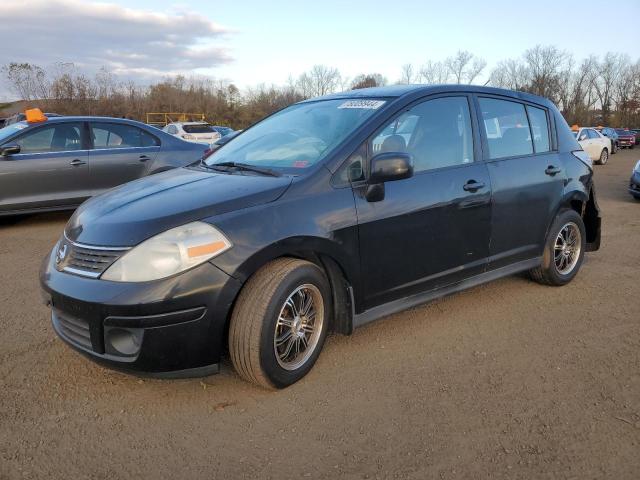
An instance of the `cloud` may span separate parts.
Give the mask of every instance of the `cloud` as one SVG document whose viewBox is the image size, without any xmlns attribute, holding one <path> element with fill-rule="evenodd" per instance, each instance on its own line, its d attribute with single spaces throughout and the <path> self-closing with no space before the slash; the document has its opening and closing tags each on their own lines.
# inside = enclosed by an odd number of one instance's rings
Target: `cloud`
<svg viewBox="0 0 640 480">
<path fill-rule="evenodd" d="M 72 62 L 81 70 L 92 72 L 104 66 L 114 73 L 124 76 L 138 76 L 142 73 L 148 77 L 191 72 L 198 69 L 210 69 L 230 62 L 234 59 L 224 41 L 233 31 L 191 11 L 183 11 L 172 14 L 127 8 L 111 3 L 98 3 L 76 0 L 0 0 L 0 36 L 3 46 L 0 53 L 0 65 L 12 62 L 28 62 L 46 66 L 60 62 Z"/>
</svg>

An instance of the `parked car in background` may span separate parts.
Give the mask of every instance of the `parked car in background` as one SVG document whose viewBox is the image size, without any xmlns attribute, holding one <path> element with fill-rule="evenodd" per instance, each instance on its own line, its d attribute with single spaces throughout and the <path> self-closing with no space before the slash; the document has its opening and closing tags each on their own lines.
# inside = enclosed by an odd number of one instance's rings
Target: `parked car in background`
<svg viewBox="0 0 640 480">
<path fill-rule="evenodd" d="M 165 126 L 162 130 L 167 133 L 173 135 L 190 142 L 196 142 L 210 144 L 224 136 L 213 127 L 205 122 L 174 122 Z"/>
<path fill-rule="evenodd" d="M 640 159 L 636 164 L 632 172 L 629 188 L 629 192 L 636 200 L 640 200 Z"/>
<path fill-rule="evenodd" d="M 350 334 L 355 328 L 391 314 L 500 277 L 526 271 L 541 284 L 562 286 L 577 276 L 586 252 L 599 249 L 601 224 L 591 164 L 556 107 L 547 99 L 521 92 L 474 86 L 427 86 L 405 85 L 344 92 L 297 103 L 255 124 L 199 164 L 121 186 L 85 203 L 76 211 L 41 266 L 40 279 L 55 331 L 64 341 L 100 363 L 123 370 L 166 376 L 195 376 L 216 373 L 227 346 L 234 367 L 243 379 L 268 388 L 284 388 L 301 379 L 313 368 L 329 331 Z M 403 134 L 388 134 L 414 116 L 413 127 Z M 101 259 L 93 263 L 83 262 L 85 256 Z M 550 298 L 560 298 L 556 290 L 548 290 Z"/>
<path fill-rule="evenodd" d="M 237 131 L 234 131 L 222 137 L 214 142 L 210 146 L 210 150 L 207 154 L 207 156 L 211 154 L 227 143 L 241 133 L 241 129 Z"/>
<path fill-rule="evenodd" d="M 123 183 L 166 170 L 187 165 L 200 159 L 207 148 L 205 145 L 188 143 L 142 123 L 124 119 L 101 117 L 65 117 L 49 118 L 42 122 L 32 123 L 21 121 L 0 129 L 0 215 L 75 208 L 86 199 Z"/>
<path fill-rule="evenodd" d="M 629 148 L 633 149 L 636 143 L 636 139 L 635 132 L 625 129 L 621 128 L 617 128 L 616 131 L 618 134 L 620 148 Z"/>
<path fill-rule="evenodd" d="M 224 137 L 236 131 L 229 127 L 228 127 L 212 125 L 211 127 L 221 135 L 221 137 Z"/>
<path fill-rule="evenodd" d="M 8 126 L 18 122 L 25 121 L 26 117 L 25 113 L 17 113 L 7 118 L 6 117 L 4 124 L 4 126 Z M 60 117 L 61 115 L 54 113 L 44 113 L 44 114 L 47 118 Z"/>
<path fill-rule="evenodd" d="M 596 129 L 588 127 L 583 127 L 574 132 L 577 141 L 593 162 L 602 165 L 607 163 L 612 147 L 612 140 L 609 138 L 599 133 Z"/>
<path fill-rule="evenodd" d="M 601 134 L 611 139 L 611 154 L 615 154 L 620 147 L 619 144 L 619 138 L 617 133 L 615 129 L 610 127 L 596 128 Z"/>
</svg>

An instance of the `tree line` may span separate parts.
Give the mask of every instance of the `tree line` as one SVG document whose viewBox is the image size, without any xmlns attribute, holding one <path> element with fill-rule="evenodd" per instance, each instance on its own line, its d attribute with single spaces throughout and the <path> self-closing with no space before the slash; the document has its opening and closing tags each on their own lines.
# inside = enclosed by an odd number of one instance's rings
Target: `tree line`
<svg viewBox="0 0 640 480">
<path fill-rule="evenodd" d="M 280 86 L 261 84 L 241 90 L 233 82 L 207 77 L 170 77 L 145 85 L 129 80 L 123 81 L 104 68 L 92 76 L 82 73 L 72 64 L 57 64 L 50 68 L 28 63 L 11 63 L 3 66 L 0 71 L 10 89 L 20 98 L 44 110 L 68 115 L 75 114 L 125 117 L 145 121 L 147 112 L 177 112 L 204 113 L 210 122 L 242 129 L 271 113 L 297 101 L 334 92 L 389 84 L 438 83 L 481 84 L 523 91 L 547 97 L 556 103 L 569 123 L 583 125 L 640 126 L 640 60 L 632 61 L 628 55 L 612 52 L 601 57 L 593 56 L 578 61 L 571 54 L 556 47 L 539 45 L 525 51 L 520 57 L 500 61 L 488 72 L 486 60 L 468 51 L 461 51 L 442 60 L 429 60 L 419 66 L 409 63 L 401 66 L 397 80 L 390 81 L 378 72 L 364 73 L 351 78 L 343 76 L 338 69 L 319 64 L 296 77 L 290 77 L 286 85 Z"/>
</svg>

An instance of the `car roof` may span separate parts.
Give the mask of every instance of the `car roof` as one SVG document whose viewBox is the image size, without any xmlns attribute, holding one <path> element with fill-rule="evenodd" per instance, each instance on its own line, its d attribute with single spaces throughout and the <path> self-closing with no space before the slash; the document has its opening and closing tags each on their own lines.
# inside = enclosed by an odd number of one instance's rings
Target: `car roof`
<svg viewBox="0 0 640 480">
<path fill-rule="evenodd" d="M 46 121 L 40 122 L 29 123 L 25 121 L 17 122 L 16 123 L 24 124 L 28 126 L 34 126 L 39 124 L 60 123 L 84 121 L 103 122 L 122 123 L 139 125 L 145 127 L 149 127 L 149 125 L 139 121 L 129 119 L 114 117 L 92 116 L 57 116 L 53 117 L 48 117 Z"/>
<path fill-rule="evenodd" d="M 424 95 L 440 93 L 481 93 L 505 96 L 549 106 L 553 105 L 550 101 L 543 97 L 523 92 L 499 88 L 473 85 L 451 84 L 436 84 L 434 85 L 394 85 L 390 86 L 366 88 L 336 93 L 305 100 L 301 103 L 332 99 L 363 98 L 398 98 L 412 96 L 420 97 Z"/>
</svg>

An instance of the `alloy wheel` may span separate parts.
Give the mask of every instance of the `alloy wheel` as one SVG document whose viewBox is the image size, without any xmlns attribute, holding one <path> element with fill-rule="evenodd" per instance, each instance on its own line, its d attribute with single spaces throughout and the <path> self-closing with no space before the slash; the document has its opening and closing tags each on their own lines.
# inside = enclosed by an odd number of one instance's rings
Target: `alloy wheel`
<svg viewBox="0 0 640 480">
<path fill-rule="evenodd" d="M 274 350 L 278 365 L 287 370 L 296 370 L 307 362 L 317 347 L 322 331 L 324 319 L 324 305 L 322 295 L 317 287 L 312 284 L 303 284 L 295 289 L 288 297 L 281 308 L 276 324 L 274 335 Z"/>
<path fill-rule="evenodd" d="M 575 223 L 571 222 L 563 226 L 557 236 L 554 247 L 554 261 L 557 271 L 562 275 L 567 275 L 572 272 L 578 262 L 581 251 L 581 233 L 579 228 Z"/>
</svg>

